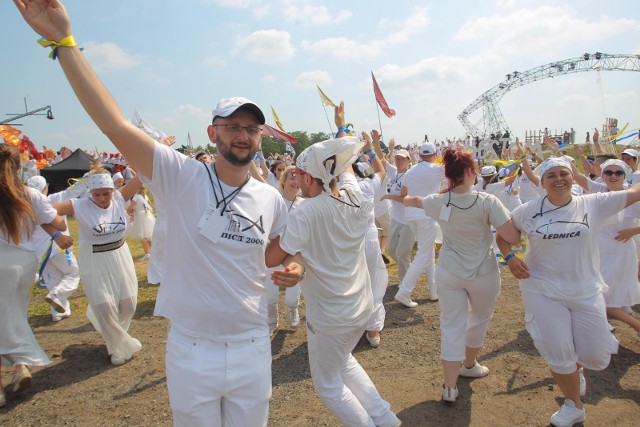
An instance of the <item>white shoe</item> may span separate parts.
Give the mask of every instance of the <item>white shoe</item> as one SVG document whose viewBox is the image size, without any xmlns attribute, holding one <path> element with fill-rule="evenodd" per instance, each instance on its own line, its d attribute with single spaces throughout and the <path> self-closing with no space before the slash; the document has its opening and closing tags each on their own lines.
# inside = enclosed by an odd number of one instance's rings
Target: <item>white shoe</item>
<svg viewBox="0 0 640 427">
<path fill-rule="evenodd" d="M 584 407 L 580 409 L 576 408 L 574 403 L 572 400 L 566 399 L 564 403 L 560 409 L 552 415 L 551 420 L 551 425 L 558 427 L 570 427 L 579 422 L 583 422 L 586 420 Z"/>
<path fill-rule="evenodd" d="M 584 376 L 584 370 L 582 367 L 578 369 L 579 379 L 579 384 L 580 396 L 585 396 L 586 394 L 587 385 L 586 384 L 586 380 Z"/>
<path fill-rule="evenodd" d="M 455 402 L 455 401 L 458 396 L 458 391 L 457 387 L 445 387 L 443 384 L 442 389 L 442 400 L 444 401 L 451 402 Z"/>
<path fill-rule="evenodd" d="M 439 299 L 439 298 L 438 294 L 437 289 L 433 288 L 431 291 L 430 301 L 438 301 Z"/>
<path fill-rule="evenodd" d="M 70 317 L 71 313 L 70 312 L 68 313 L 62 313 L 58 314 L 58 313 L 52 315 L 52 321 L 54 322 L 58 322 L 69 317 Z"/>
<path fill-rule="evenodd" d="M 292 329 L 297 329 L 299 325 L 300 321 L 299 312 L 297 308 L 292 308 L 294 309 L 289 308 L 290 314 L 290 325 Z"/>
<path fill-rule="evenodd" d="M 616 328 L 609 322 L 608 321 L 608 325 L 610 332 L 614 332 Z"/>
<path fill-rule="evenodd" d="M 464 377 L 477 378 L 483 377 L 489 375 L 489 370 L 486 366 L 480 365 L 476 360 L 473 367 L 469 368 L 465 367 L 463 363 L 460 368 L 460 376 Z"/>
<path fill-rule="evenodd" d="M 137 262 L 141 261 L 150 260 L 150 254 L 146 254 L 136 260 Z"/>
<path fill-rule="evenodd" d="M 120 357 L 115 355 L 111 355 L 111 361 L 112 365 L 116 366 L 120 366 L 124 364 L 129 360 L 131 359 L 131 357 L 127 359 L 128 358 Z"/>
<path fill-rule="evenodd" d="M 380 336 L 377 332 L 375 336 L 370 336 L 368 330 L 365 334 L 367 340 L 371 346 L 371 347 L 375 348 L 379 346 L 380 342 Z"/>
<path fill-rule="evenodd" d="M 631 315 L 632 313 L 633 315 L 633 311 L 631 307 L 627 306 L 623 306 L 622 308 L 626 313 Z"/>
<path fill-rule="evenodd" d="M 66 310 L 66 308 L 62 303 L 57 297 L 55 294 L 49 293 L 45 296 L 45 301 L 50 304 L 53 309 L 57 312 L 60 313 L 64 313 Z"/>
<path fill-rule="evenodd" d="M 395 295 L 394 299 L 399 302 L 410 308 L 414 308 L 418 306 L 418 303 L 415 302 L 411 300 L 410 296 L 407 296 L 399 292 Z"/>
</svg>

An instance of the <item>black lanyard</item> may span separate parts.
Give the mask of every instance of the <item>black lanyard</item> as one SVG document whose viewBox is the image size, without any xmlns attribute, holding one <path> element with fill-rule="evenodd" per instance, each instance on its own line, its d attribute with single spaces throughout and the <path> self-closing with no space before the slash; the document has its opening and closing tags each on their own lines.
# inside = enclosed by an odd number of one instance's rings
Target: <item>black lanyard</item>
<svg viewBox="0 0 640 427">
<path fill-rule="evenodd" d="M 448 191 L 448 201 L 446 205 L 446 207 L 452 206 L 457 208 L 461 210 L 465 210 L 469 209 L 475 205 L 478 200 L 480 192 L 478 190 L 476 197 L 474 201 L 470 206 L 463 208 L 451 203 L 451 191 Z"/>
<path fill-rule="evenodd" d="M 352 199 L 348 191 L 345 189 L 344 191 L 347 196 L 349 200 L 349 202 L 344 201 L 332 195 L 329 195 L 331 198 L 335 200 L 348 206 L 356 208 L 360 208 L 360 205 L 356 204 Z"/>
<path fill-rule="evenodd" d="M 208 168 L 206 163 L 203 163 L 204 167 L 207 172 L 212 186 L 213 192 L 216 202 L 216 208 L 217 210 L 222 203 L 224 208 L 220 211 L 220 216 L 222 216 L 226 210 L 227 207 L 230 203 L 239 193 L 249 180 L 250 176 L 248 175 L 244 183 L 234 190 L 229 194 L 225 196 L 224 192 L 221 185 L 219 176 L 218 176 L 216 168 L 215 163 L 213 165 L 213 169 L 217 179 L 220 193 L 222 198 L 223 199 L 219 200 L 216 191 L 209 168 Z"/>
<path fill-rule="evenodd" d="M 544 201 L 548 199 L 548 196 L 544 196 L 544 197 L 540 206 L 540 212 L 533 216 L 532 218 L 535 218 L 539 216 L 542 217 L 544 214 L 552 212 L 560 209 L 565 207 L 571 203 L 572 202 L 572 198 L 565 204 L 563 205 L 543 212 Z"/>
</svg>

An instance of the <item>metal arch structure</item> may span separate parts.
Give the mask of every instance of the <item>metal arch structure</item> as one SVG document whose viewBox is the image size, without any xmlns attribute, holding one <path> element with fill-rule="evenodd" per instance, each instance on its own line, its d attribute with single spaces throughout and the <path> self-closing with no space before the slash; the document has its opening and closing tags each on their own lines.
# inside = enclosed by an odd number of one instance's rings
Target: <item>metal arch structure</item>
<svg viewBox="0 0 640 427">
<path fill-rule="evenodd" d="M 583 56 L 550 63 L 522 72 L 515 71 L 506 75 L 505 80 L 482 94 L 460 113 L 458 118 L 470 136 L 486 136 L 511 133 L 498 105 L 506 93 L 517 88 L 536 81 L 563 75 L 589 71 L 640 71 L 640 55 L 616 54 L 608 54 L 597 52 L 593 54 L 585 53 Z M 469 121 L 468 117 L 480 107 L 483 111 L 484 130 L 480 129 Z"/>
</svg>

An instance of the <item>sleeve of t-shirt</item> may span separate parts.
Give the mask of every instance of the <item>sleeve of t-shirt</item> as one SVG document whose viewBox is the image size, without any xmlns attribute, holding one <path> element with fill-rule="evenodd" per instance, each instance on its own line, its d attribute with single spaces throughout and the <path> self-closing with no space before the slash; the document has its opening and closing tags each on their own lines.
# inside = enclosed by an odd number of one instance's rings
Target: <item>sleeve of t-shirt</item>
<svg viewBox="0 0 640 427">
<path fill-rule="evenodd" d="M 277 236 L 282 234 L 288 221 L 289 213 L 285 202 L 284 201 L 283 197 L 278 195 L 275 199 L 274 216 L 274 222 L 270 230 L 269 239 L 273 239 Z"/>
<path fill-rule="evenodd" d="M 150 187 L 153 192 L 157 192 L 167 202 L 189 190 L 189 187 L 193 185 L 192 180 L 195 172 L 193 163 L 186 156 L 167 146 L 156 142 L 154 150 L 153 171 L 153 177 L 151 180 L 147 177 L 141 175 L 142 182 Z M 203 188 L 191 189 L 191 191 L 199 191 Z M 197 165 L 203 165 L 199 161 Z M 206 183 L 199 183 L 200 186 Z"/>
<path fill-rule="evenodd" d="M 281 249 L 290 254 L 295 254 L 299 252 L 304 252 L 309 242 L 310 231 L 309 228 L 309 222 L 304 212 L 306 210 L 301 206 L 290 213 L 287 222 L 286 227 L 281 235 L 280 242 Z"/>
<path fill-rule="evenodd" d="M 485 201 L 485 206 L 488 210 L 489 216 L 489 222 L 495 229 L 503 225 L 511 219 L 510 213 L 500 200 L 496 197 L 490 194 Z"/>
<path fill-rule="evenodd" d="M 518 230 L 523 230 L 524 222 L 527 220 L 526 215 L 527 210 L 526 209 L 530 202 L 529 202 L 515 208 L 511 213 L 511 218 L 514 225 Z"/>
<path fill-rule="evenodd" d="M 593 193 L 606 192 L 608 191 L 606 184 L 602 183 L 596 182 L 588 178 L 587 179 L 587 186 L 589 193 Z"/>
<path fill-rule="evenodd" d="M 624 216 L 627 217 L 632 218 L 636 218 L 636 219 L 640 218 L 640 202 L 637 202 L 633 204 L 624 209 Z"/>
<path fill-rule="evenodd" d="M 35 217 L 35 223 L 39 225 L 51 223 L 57 215 L 57 211 L 53 208 L 44 195 L 38 191 L 31 188 L 27 187 L 27 191 L 28 191 Z"/>
<path fill-rule="evenodd" d="M 583 196 L 587 202 L 590 204 L 587 211 L 595 216 L 594 221 L 599 223 L 603 219 L 609 216 L 616 214 L 622 210 L 625 206 L 627 198 L 627 195 L 625 191 L 615 191 L 611 192 L 590 194 Z"/>
<path fill-rule="evenodd" d="M 340 186 L 340 190 L 347 190 L 350 192 L 354 192 L 360 194 L 362 193 L 354 175 L 348 173 L 344 173 L 339 176 Z"/>
</svg>

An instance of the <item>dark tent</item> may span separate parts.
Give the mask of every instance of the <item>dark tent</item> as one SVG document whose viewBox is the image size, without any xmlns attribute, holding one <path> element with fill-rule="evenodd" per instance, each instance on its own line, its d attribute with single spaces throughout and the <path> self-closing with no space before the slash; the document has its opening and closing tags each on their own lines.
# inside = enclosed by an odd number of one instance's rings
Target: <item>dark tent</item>
<svg viewBox="0 0 640 427">
<path fill-rule="evenodd" d="M 53 193 L 61 191 L 68 187 L 68 180 L 71 178 L 80 178 L 90 170 L 91 165 L 95 160 L 80 149 L 75 149 L 77 150 L 60 162 L 50 167 L 40 169 L 40 174 L 46 179 L 49 184 L 49 193 Z M 104 167 L 113 173 L 113 169 L 111 165 L 104 164 Z"/>
</svg>

